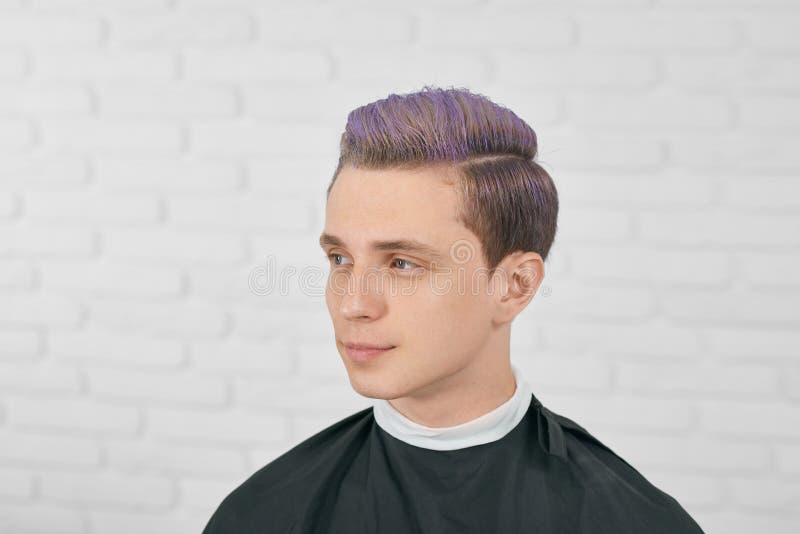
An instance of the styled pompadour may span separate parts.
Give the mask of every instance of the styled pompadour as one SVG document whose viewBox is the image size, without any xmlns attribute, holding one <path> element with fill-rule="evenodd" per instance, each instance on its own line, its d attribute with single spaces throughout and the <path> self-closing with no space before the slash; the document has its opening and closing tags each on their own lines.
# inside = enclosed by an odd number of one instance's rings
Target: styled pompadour
<svg viewBox="0 0 800 534">
<path fill-rule="evenodd" d="M 458 219 L 480 239 L 489 273 L 493 273 L 502 259 L 514 251 L 534 251 L 546 260 L 557 230 L 558 197 L 556 188 L 550 176 L 535 160 L 537 153 L 537 138 L 533 129 L 509 109 L 493 102 L 486 97 L 463 88 L 443 88 L 426 86 L 416 93 L 395 94 L 354 109 L 348 115 L 345 130 L 341 137 L 339 162 L 327 191 L 328 196 L 339 174 L 345 166 L 370 169 L 437 167 L 455 171 L 455 182 L 461 201 Z"/>
</svg>

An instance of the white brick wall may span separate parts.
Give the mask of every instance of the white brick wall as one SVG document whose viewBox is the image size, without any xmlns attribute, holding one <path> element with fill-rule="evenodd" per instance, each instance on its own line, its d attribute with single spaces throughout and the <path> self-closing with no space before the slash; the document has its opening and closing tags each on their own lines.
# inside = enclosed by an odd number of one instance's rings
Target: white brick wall
<svg viewBox="0 0 800 534">
<path fill-rule="evenodd" d="M 517 111 L 538 132 L 541 162 L 553 175 L 561 194 L 562 214 L 542 293 L 514 324 L 512 355 L 547 406 L 580 422 L 683 504 L 708 533 L 800 532 L 800 274 L 800 4 L 793 0 L 420 0 L 391 4 L 348 0 L 282 4 L 263 0 L 0 0 L 0 533 L 198 533 L 223 496 L 248 475 L 311 433 L 369 404 L 352 391 L 334 348 L 319 280 L 303 292 L 299 272 L 306 266 L 326 266 L 314 242 L 323 225 L 324 191 L 335 163 L 347 111 L 370 100 L 432 84 L 470 87 Z M 250 273 L 272 261 L 277 269 L 295 268 L 283 291 L 257 295 L 247 283 Z"/>
</svg>

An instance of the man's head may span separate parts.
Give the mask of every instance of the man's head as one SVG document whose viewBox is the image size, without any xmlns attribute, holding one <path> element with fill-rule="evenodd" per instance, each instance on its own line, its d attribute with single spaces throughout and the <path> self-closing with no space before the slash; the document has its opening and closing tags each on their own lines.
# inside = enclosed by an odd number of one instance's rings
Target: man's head
<svg viewBox="0 0 800 534">
<path fill-rule="evenodd" d="M 431 394 L 453 375 L 468 368 L 487 370 L 492 360 L 507 359 L 511 320 L 527 305 L 544 277 L 543 264 L 555 236 L 558 205 L 557 192 L 548 174 L 533 160 L 537 149 L 535 132 L 512 112 L 466 90 L 426 88 L 417 93 L 391 96 L 351 111 L 342 139 L 339 163 L 328 190 L 325 227 L 320 242 L 332 262 L 325 299 L 333 321 L 337 346 L 354 389 L 366 397 L 390 399 Z M 368 361 L 357 361 L 347 352 L 346 343 L 395 347 Z"/>
</svg>

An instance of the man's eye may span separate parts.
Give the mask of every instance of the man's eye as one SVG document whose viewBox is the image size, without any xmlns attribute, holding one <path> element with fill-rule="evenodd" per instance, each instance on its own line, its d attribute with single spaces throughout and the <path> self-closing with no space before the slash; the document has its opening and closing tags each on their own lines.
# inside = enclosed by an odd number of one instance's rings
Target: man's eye
<svg viewBox="0 0 800 534">
<path fill-rule="evenodd" d="M 399 267 L 401 271 L 411 271 L 415 269 L 418 269 L 422 266 L 401 258 L 395 258 L 392 262 L 396 262 L 395 265 Z M 335 266 L 343 265 L 342 260 L 347 257 L 341 254 L 333 253 L 326 256 L 332 261 Z"/>
<path fill-rule="evenodd" d="M 420 266 L 409 261 L 401 258 L 396 258 L 392 261 L 399 262 L 403 262 L 405 265 L 409 265 L 413 267 L 405 269 L 401 268 L 401 270 L 413 270 L 414 267 L 420 267 Z"/>
<path fill-rule="evenodd" d="M 345 257 L 341 254 L 334 253 L 327 256 L 331 259 L 332 259 L 335 265 L 341 265 L 341 263 L 338 263 L 336 259 L 337 257 L 339 258 L 343 258 Z"/>
</svg>

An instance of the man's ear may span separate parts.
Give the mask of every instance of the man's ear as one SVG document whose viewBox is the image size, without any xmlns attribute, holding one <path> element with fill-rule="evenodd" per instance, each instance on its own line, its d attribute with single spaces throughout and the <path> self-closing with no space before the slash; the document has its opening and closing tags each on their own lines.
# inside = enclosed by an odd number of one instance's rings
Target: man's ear
<svg viewBox="0 0 800 534">
<path fill-rule="evenodd" d="M 537 291 L 544 277 L 544 261 L 538 253 L 529 251 L 517 251 L 505 257 L 497 267 L 495 274 L 498 278 L 495 283 L 497 312 L 494 319 L 498 324 L 509 322 L 526 307 Z"/>
</svg>

